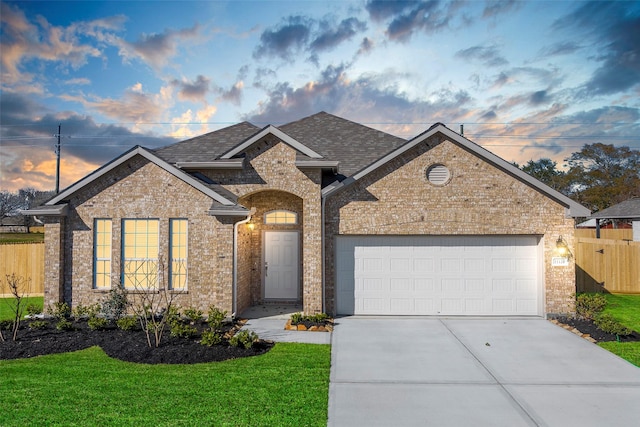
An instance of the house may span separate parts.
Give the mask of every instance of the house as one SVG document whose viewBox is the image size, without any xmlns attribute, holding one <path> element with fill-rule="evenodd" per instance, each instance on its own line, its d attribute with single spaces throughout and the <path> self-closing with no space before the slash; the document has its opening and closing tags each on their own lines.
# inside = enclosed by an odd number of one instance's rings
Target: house
<svg viewBox="0 0 640 427">
<path fill-rule="evenodd" d="M 285 125 L 260 127 L 244 122 L 156 150 L 135 147 L 59 193 L 43 205 L 28 212 L 46 221 L 46 266 L 45 305 L 57 301 L 87 305 L 104 299 L 112 284 L 136 292 L 141 285 L 154 288 L 161 282 L 180 295 L 179 305 L 204 309 L 212 305 L 237 315 L 252 305 L 271 301 L 299 303 L 307 313 L 422 315 L 514 315 L 537 316 L 574 311 L 575 271 L 574 262 L 557 263 L 559 243 L 572 249 L 575 217 L 587 217 L 591 212 L 440 123 L 408 141 L 327 113 L 322 112 Z"/>
<path fill-rule="evenodd" d="M 633 241 L 640 241 L 640 198 L 632 198 L 591 215 L 591 217 L 595 222 L 597 237 L 599 237 L 599 231 L 601 227 L 601 223 L 604 221 L 615 224 L 617 228 L 629 228 L 630 223 L 633 230 Z"/>
</svg>

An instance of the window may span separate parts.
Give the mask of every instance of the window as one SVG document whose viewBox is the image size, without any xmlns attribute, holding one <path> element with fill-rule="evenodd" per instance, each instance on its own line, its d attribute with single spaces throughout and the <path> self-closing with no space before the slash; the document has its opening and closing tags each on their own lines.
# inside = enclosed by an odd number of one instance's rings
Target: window
<svg viewBox="0 0 640 427">
<path fill-rule="evenodd" d="M 124 219 L 123 224 L 122 239 L 123 243 L 122 252 L 122 258 L 123 262 L 122 273 L 123 285 L 125 289 L 157 289 L 158 283 L 159 223 L 158 219 Z"/>
<path fill-rule="evenodd" d="M 170 285 L 171 289 L 181 290 L 185 290 L 187 286 L 187 233 L 188 221 L 185 219 L 170 219 Z"/>
<path fill-rule="evenodd" d="M 111 260 L 112 238 L 112 221 L 109 219 L 94 219 L 94 226 L 94 288 L 101 289 L 110 288 L 111 284 Z"/>
<path fill-rule="evenodd" d="M 276 211 L 267 212 L 265 215 L 265 224 L 297 224 L 297 214 L 294 212 L 283 210 L 274 210 Z"/>
</svg>

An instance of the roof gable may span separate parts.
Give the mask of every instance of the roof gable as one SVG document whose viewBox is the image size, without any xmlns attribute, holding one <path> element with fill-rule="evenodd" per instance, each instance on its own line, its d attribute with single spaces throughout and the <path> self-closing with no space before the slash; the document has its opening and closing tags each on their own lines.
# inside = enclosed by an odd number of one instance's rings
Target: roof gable
<svg viewBox="0 0 640 427">
<path fill-rule="evenodd" d="M 216 202 L 224 206 L 234 206 L 235 203 L 207 186 L 192 176 L 168 163 L 143 147 L 137 146 L 110 162 L 68 187 L 43 205 L 48 206 L 54 205 L 64 200 L 94 181 L 98 179 L 125 162 L 135 156 L 141 156 L 188 184 L 210 197 Z"/>
<path fill-rule="evenodd" d="M 590 215 L 590 210 L 527 174 L 515 166 L 494 154 L 474 143 L 440 123 L 436 123 L 426 131 L 362 169 L 344 181 L 332 184 L 323 189 L 323 197 L 328 197 L 343 188 L 352 184 L 386 164 L 439 132 L 452 142 L 464 148 L 506 173 L 521 181 L 564 206 L 569 216 L 578 217 L 585 217 Z"/>
<path fill-rule="evenodd" d="M 230 159 L 238 155 L 246 150 L 254 144 L 268 135 L 273 135 L 302 154 L 310 158 L 319 159 L 323 157 L 319 154 L 285 133 L 276 127 L 271 125 L 269 125 L 245 140 L 220 156 L 221 159 Z"/>
</svg>

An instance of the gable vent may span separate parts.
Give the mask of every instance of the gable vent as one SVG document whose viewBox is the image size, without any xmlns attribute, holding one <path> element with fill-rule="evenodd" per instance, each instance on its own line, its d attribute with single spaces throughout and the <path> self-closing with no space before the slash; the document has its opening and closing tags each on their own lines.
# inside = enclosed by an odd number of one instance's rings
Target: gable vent
<svg viewBox="0 0 640 427">
<path fill-rule="evenodd" d="M 436 164 L 431 166 L 427 170 L 426 175 L 428 180 L 431 184 L 438 185 L 443 185 L 447 183 L 451 178 L 451 174 L 449 170 L 446 166 L 440 164 Z"/>
</svg>

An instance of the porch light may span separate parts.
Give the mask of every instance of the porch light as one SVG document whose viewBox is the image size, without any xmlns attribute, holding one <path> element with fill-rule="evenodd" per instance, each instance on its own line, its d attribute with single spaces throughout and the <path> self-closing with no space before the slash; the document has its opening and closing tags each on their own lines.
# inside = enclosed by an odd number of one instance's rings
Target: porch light
<svg viewBox="0 0 640 427">
<path fill-rule="evenodd" d="M 251 231 L 253 231 L 255 227 L 255 223 L 254 225 L 253 221 L 251 221 L 247 223 L 248 226 Z"/>
<path fill-rule="evenodd" d="M 563 257 L 569 257 L 570 253 L 568 245 L 561 235 L 559 236 L 556 242 L 556 249 L 558 254 Z"/>
</svg>

